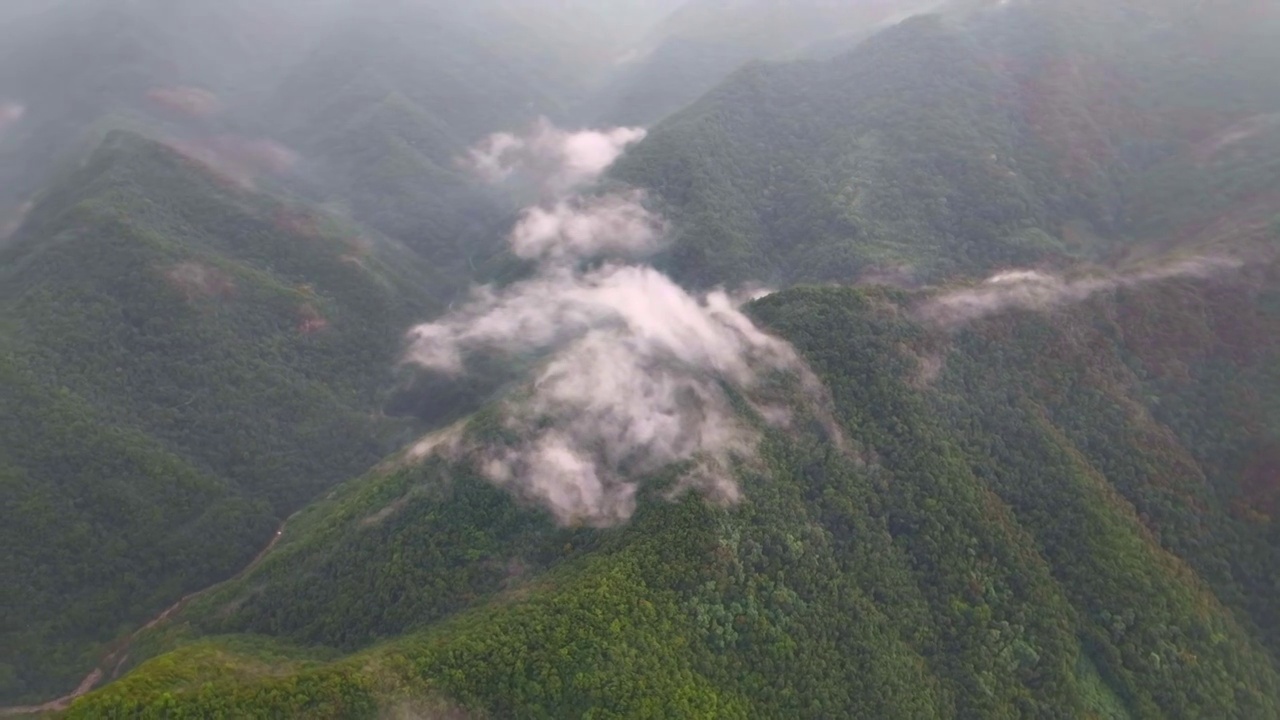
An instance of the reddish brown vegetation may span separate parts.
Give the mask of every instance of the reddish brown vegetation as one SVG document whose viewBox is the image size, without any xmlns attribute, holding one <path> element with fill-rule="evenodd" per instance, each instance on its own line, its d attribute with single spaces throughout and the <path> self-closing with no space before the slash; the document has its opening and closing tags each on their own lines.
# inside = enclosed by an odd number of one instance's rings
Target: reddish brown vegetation
<svg viewBox="0 0 1280 720">
<path fill-rule="evenodd" d="M 1097 164 L 1109 158 L 1110 152 L 1107 140 L 1089 114 L 1092 103 L 1086 103 L 1082 106 L 1071 98 L 1081 96 L 1082 70 L 1078 63 L 1066 59 L 1052 62 L 1038 74 L 1023 84 L 1020 92 L 1024 102 L 1024 116 L 1027 123 L 1044 141 L 1055 137 L 1054 149 L 1061 159 L 1064 171 L 1069 177 L 1092 173 Z"/>
<path fill-rule="evenodd" d="M 1274 115 L 1257 115 L 1233 124 L 1216 132 L 1193 146 L 1191 153 L 1197 164 L 1205 164 L 1220 152 L 1231 146 L 1244 141 L 1274 126 L 1280 119 Z"/>
<path fill-rule="evenodd" d="M 1280 210 L 1280 193 L 1274 192 L 1256 193 L 1235 204 L 1230 209 L 1204 221 L 1186 225 L 1178 230 L 1174 243 L 1188 245 L 1223 244 L 1234 241 L 1248 241 L 1270 231 L 1270 222 Z"/>
<path fill-rule="evenodd" d="M 1236 506 L 1237 515 L 1244 519 L 1263 523 L 1270 522 L 1280 508 L 1280 443 L 1270 442 L 1257 450 L 1251 458 L 1241 475 L 1240 486 L 1243 496 Z"/>
<path fill-rule="evenodd" d="M 299 316 L 299 320 L 297 328 L 299 332 L 305 335 L 314 334 L 326 330 L 330 325 L 329 321 L 312 304 L 308 303 L 299 307 L 298 312 Z"/>
<path fill-rule="evenodd" d="M 152 88 L 148 93 L 148 99 L 169 111 L 195 118 L 203 118 L 216 114 L 221 108 L 221 103 L 217 96 L 211 92 L 201 88 L 182 86 Z"/>
<path fill-rule="evenodd" d="M 17 208 L 10 213 L 8 221 L 3 224 L 0 228 L 0 240 L 4 240 L 10 238 L 19 230 L 33 206 L 32 202 L 28 201 Z"/>
<path fill-rule="evenodd" d="M 304 210 L 299 210 L 283 207 L 275 213 L 274 222 L 277 229 L 291 235 L 307 238 L 318 238 L 321 234 L 319 220 L 313 215 Z"/>
</svg>

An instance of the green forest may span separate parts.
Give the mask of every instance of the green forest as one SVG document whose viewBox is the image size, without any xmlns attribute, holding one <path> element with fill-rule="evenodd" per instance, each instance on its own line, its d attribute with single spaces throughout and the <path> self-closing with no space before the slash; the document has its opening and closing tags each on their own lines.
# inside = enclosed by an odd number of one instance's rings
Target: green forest
<svg viewBox="0 0 1280 720">
<path fill-rule="evenodd" d="M 318 2 L 304 13 L 293 1 L 63 0 L 0 8 L 0 542 L 0 715 L 106 718 L 310 717 L 315 718 L 1280 718 L 1280 75 L 1280 9 L 1251 0 L 1026 0 L 1022 2 L 868 3 L 848 12 L 817 3 L 626 0 L 615 17 L 585 3 Z M 634 448 L 615 463 L 636 501 L 623 522 L 568 521 L 493 468 L 556 433 L 551 413 L 521 425 L 513 411 L 565 377 L 560 350 L 589 350 L 639 324 L 672 344 L 704 330 L 703 314 L 725 323 L 724 348 L 785 348 L 787 361 L 743 384 L 730 357 L 679 396 L 712 416 L 725 399 L 724 434 L 754 439 L 724 460 L 731 497 L 697 483 L 705 452 L 656 466 Z M 654 256 L 530 256 L 517 243 L 522 231 L 621 197 L 663 232 Z M 659 367 L 642 338 L 621 335 L 641 360 L 588 376 L 596 400 L 632 386 L 656 395 L 705 361 L 693 353 Z M 424 341 L 411 328 L 455 318 L 466 375 L 412 361 Z M 486 141 L 535 166 L 486 183 L 471 166 Z M 601 149 L 600 122 L 648 125 L 626 147 Z M 569 169 L 591 178 L 570 195 L 536 173 Z M 589 246 L 600 228 L 574 216 L 555 232 Z M 631 270 L 657 295 L 629 299 L 612 281 Z M 642 436 L 671 418 L 634 419 L 619 434 Z M 606 234 L 633 229 L 606 217 Z"/>
<path fill-rule="evenodd" d="M 820 430 L 769 433 L 759 467 L 742 468 L 745 501 L 725 511 L 691 498 L 675 504 L 652 497 L 628 526 L 613 530 L 559 529 L 467 470 L 437 458 L 413 467 L 389 466 L 344 486 L 291 521 L 284 541 L 259 568 L 190 604 L 173 624 L 147 642 L 154 651 L 176 647 L 73 706 L 71 716 L 202 716 L 215 712 L 372 716 L 389 707 L 448 707 L 472 716 L 587 717 L 1277 717 L 1280 680 L 1269 589 L 1276 580 L 1274 529 L 1239 474 L 1280 428 L 1260 415 L 1255 435 L 1234 446 L 1210 443 L 1237 408 L 1185 418 L 1178 408 L 1258 389 L 1274 365 L 1274 349 L 1235 358 L 1213 334 L 1227 324 L 1202 317 L 1203 355 L 1171 389 L 1156 368 L 1171 346 L 1157 333 L 1144 343 L 1119 341 L 1162 327 L 1161 296 L 1220 297 L 1206 312 L 1226 312 L 1250 330 L 1274 331 L 1276 310 L 1243 302 L 1255 290 L 1176 281 L 1125 302 L 1151 308 L 1100 327 L 1091 321 L 1121 298 L 1107 298 L 1051 316 L 994 317 L 943 340 L 935 328 L 902 319 L 915 296 L 900 291 L 799 289 L 758 301 L 752 314 L 798 347 L 829 388 L 840 425 L 855 446 L 839 452 Z M 943 352 L 946 367 L 927 384 L 918 378 L 923 357 Z M 296 647 L 355 653 L 338 661 L 314 662 Z M 291 669 L 281 678 L 252 670 L 265 664 Z M 267 636 L 284 645 L 243 645 Z M 1255 280 L 1274 284 L 1273 266 Z"/>
</svg>

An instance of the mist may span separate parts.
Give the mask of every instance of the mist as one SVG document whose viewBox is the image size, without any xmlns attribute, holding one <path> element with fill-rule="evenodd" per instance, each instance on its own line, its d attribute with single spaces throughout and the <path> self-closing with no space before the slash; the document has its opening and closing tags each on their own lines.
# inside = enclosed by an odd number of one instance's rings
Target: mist
<svg viewBox="0 0 1280 720">
<path fill-rule="evenodd" d="M 495 184 L 514 182 L 532 185 L 548 197 L 561 197 L 576 187 L 592 181 L 619 158 L 628 146 L 645 138 L 646 131 L 640 128 L 615 128 L 603 131 L 569 132 L 558 128 L 545 118 L 539 118 L 525 134 L 497 133 L 486 138 L 470 150 L 461 163 L 486 181 Z"/>
<path fill-rule="evenodd" d="M 1240 269 L 1244 263 L 1235 257 L 1203 256 L 1183 259 L 1157 266 L 1126 272 L 1067 278 L 1035 270 L 1009 270 L 994 275 L 976 287 L 947 292 L 926 302 L 917 309 L 918 316 L 927 321 L 953 328 L 962 326 L 989 316 L 1017 310 L 1047 311 L 1061 306 L 1081 303 L 1101 293 L 1177 278 L 1205 278 Z"/>
<path fill-rule="evenodd" d="M 266 138 L 253 138 L 234 135 L 221 135 L 210 137 L 166 141 L 168 146 L 185 157 L 206 167 L 210 172 L 223 181 L 245 190 L 255 189 L 259 178 L 266 176 L 279 177 L 288 175 L 299 162 L 298 154 L 279 143 Z"/>
<path fill-rule="evenodd" d="M 566 132 L 543 121 L 525 136 L 503 134 L 485 139 L 463 159 L 482 177 L 499 184 L 518 174 L 557 196 L 526 209 L 508 238 L 511 251 L 538 264 L 532 277 L 502 288 L 480 287 L 446 316 L 411 330 L 407 362 L 454 377 L 467 373 L 467 358 L 481 352 L 513 357 L 534 355 L 545 358 L 531 383 L 501 406 L 502 422 L 519 440 L 513 445 L 464 448 L 490 481 L 548 509 L 560 524 L 605 527 L 627 521 L 635 510 L 641 479 L 677 463 L 684 469 L 669 497 L 694 489 L 713 501 L 731 503 L 740 498 L 733 465 L 753 456 L 759 434 L 740 419 L 725 388 L 749 394 L 772 372 L 804 372 L 791 346 L 759 330 L 738 308 L 744 299 L 720 290 L 695 296 L 652 267 L 636 262 L 664 247 L 666 222 L 645 206 L 645 196 L 636 190 L 586 190 L 642 131 L 631 129 Z M 766 413 L 777 423 L 785 422 L 785 413 Z"/>
</svg>

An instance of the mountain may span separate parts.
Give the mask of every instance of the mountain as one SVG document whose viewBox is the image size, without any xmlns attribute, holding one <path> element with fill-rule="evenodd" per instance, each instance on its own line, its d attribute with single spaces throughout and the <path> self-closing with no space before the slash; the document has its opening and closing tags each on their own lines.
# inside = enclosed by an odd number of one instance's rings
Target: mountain
<svg viewBox="0 0 1280 720">
<path fill-rule="evenodd" d="M 54 179 L 78 165 L 112 129 L 126 129 L 169 140 L 206 144 L 212 138 L 248 135 L 243 120 L 273 89 L 331 19 L 338 0 L 322 0 L 307 4 L 306 13 L 292 0 L 240 1 L 212 4 L 196 0 L 115 2 L 111 0 L 57 0 L 0 26 L 0 174 L 0 243 Z"/>
<path fill-rule="evenodd" d="M 287 516 L 340 480 L 362 473 L 393 449 L 416 420 L 383 414 L 446 417 L 454 412 L 449 403 L 396 399 L 403 382 L 393 371 L 405 329 L 439 311 L 500 249 L 498 241 L 514 211 L 508 200 L 475 184 L 454 162 L 486 127 L 497 129 L 550 110 L 556 99 L 530 110 L 519 91 L 549 99 L 571 80 L 545 77 L 518 56 L 532 47 L 497 43 L 463 11 L 439 26 L 425 7 L 352 9 L 341 3 L 296 3 L 110 2 L 69 0 L 37 8 L 12 7 L 0 32 L 0 211 L 0 297 L 6 439 L 0 457 L 6 490 L 5 622 L 0 627 L 0 696 L 4 703 L 43 700 L 69 689 L 123 637 L 183 595 L 229 577 L 258 552 Z M 425 28 L 440 45 L 418 44 Z"/>
<path fill-rule="evenodd" d="M 1034 0 L 923 5 L 736 0 L 619 3 L 617 16 L 578 0 L 326 3 L 304 21 L 301 3 L 67 3 L 0 25 L 0 186 L 19 217 L 0 246 L 0 572 L 0 701 L 53 703 L 13 711 L 74 717 L 843 717 L 1280 718 L 1280 626 L 1277 622 L 1280 273 L 1280 9 L 1251 0 Z M 477 144 L 523 168 L 488 186 L 460 160 Z M 598 108 L 627 121 L 664 118 L 648 131 L 561 132 Z M 637 46 L 639 62 L 612 77 L 609 65 Z M 546 172 L 535 199 L 513 187 Z"/>
<path fill-rule="evenodd" d="M 123 129 L 181 144 L 240 176 L 249 164 L 256 177 L 319 204 L 331 203 L 361 222 L 412 245 L 445 279 L 484 261 L 515 207 L 476 186 L 455 160 L 486 133 L 530 123 L 542 115 L 566 117 L 592 81 L 581 69 L 598 66 L 602 47 L 562 48 L 569 37 L 600 39 L 591 29 L 605 21 L 590 13 L 572 27 L 561 21 L 584 14 L 573 4 L 536 13 L 527 5 L 496 2 L 469 4 L 391 0 L 354 4 L 343 0 L 210 3 L 200 0 L 117 2 L 102 0 L 66 0 L 0 28 L 0 234 L 8 234 L 57 174 L 71 171 L 112 129 Z"/>
<path fill-rule="evenodd" d="M 454 460 L 429 453 L 487 430 L 484 418 L 426 440 L 419 451 L 345 486 L 291 521 L 279 546 L 251 573 L 195 600 L 153 640 L 153 649 L 177 646 L 70 708 L 71 718 L 149 711 L 363 717 L 388 712 L 448 713 L 461 717 L 669 716 L 802 717 L 853 716 L 1276 717 L 1280 677 L 1271 593 L 1277 565 L 1268 449 L 1280 431 L 1266 398 L 1275 398 L 1276 265 L 1267 262 L 1240 275 L 1155 281 L 1042 311 L 1012 310 L 941 326 L 927 310 L 952 292 L 798 288 L 756 302 L 752 314 L 797 346 L 829 390 L 846 449 L 838 450 L 804 398 L 794 395 L 792 430 L 768 431 L 759 463 L 738 470 L 744 499 L 727 508 L 695 498 L 665 501 L 658 480 L 628 526 L 610 530 L 559 528 Z"/>
<path fill-rule="evenodd" d="M 737 70 L 753 61 L 787 59 L 851 45 L 887 25 L 945 4 L 936 0 L 858 0 L 854 2 L 833 2 L 829 0 L 801 0 L 782 3 L 776 0 L 687 0 L 654 27 L 620 59 L 610 88 L 597 102 L 601 122 L 615 124 L 653 124 L 693 102 Z"/>
<path fill-rule="evenodd" d="M 445 278 L 465 279 L 473 266 L 497 251 L 502 227 L 516 208 L 478 184 L 457 161 L 471 144 L 488 132 L 551 112 L 556 101 L 538 91 L 546 84 L 538 78 L 511 71 L 507 61 L 419 9 L 412 12 L 367 13 L 336 29 L 278 88 L 264 114 L 302 158 L 298 175 L 306 180 L 302 192 L 318 202 L 337 202 L 355 219 L 410 245 Z"/>
<path fill-rule="evenodd" d="M 40 698 L 69 688 L 111 640 L 185 594 L 228 576 L 250 559 L 286 516 L 339 480 L 363 471 L 391 449 L 406 423 L 381 416 L 403 328 L 439 307 L 430 292 L 432 274 L 407 250 L 366 237 L 309 209 L 244 190 L 166 146 L 127 133 L 112 133 L 86 164 L 53 187 L 0 258 L 0 341 L 3 345 L 5 439 L 0 461 L 5 480 L 6 606 L 1 662 L 5 698 Z"/>
<path fill-rule="evenodd" d="M 524 129 L 545 117 L 566 123 L 576 121 L 616 48 L 613 39 L 625 35 L 621 11 L 606 13 L 588 3 L 562 2 L 536 4 L 495 0 L 466 3 L 384 1 L 354 8 L 280 84 L 270 102 L 256 112 L 303 159 L 296 174 L 307 181 L 302 193 L 318 202 L 337 203 L 356 220 L 406 243 L 461 291 L 468 280 L 500 260 L 501 240 L 520 206 L 505 193 L 485 187 L 458 160 L 489 133 Z M 645 17 L 643 2 L 629 12 L 631 17 Z"/>
<path fill-rule="evenodd" d="M 1148 185 L 1151 169 L 1200 147 L 1238 124 L 1275 112 L 1280 94 L 1272 73 L 1277 12 L 1267 9 L 1128 4 L 1091 9 L 1059 2 L 1024 2 L 972 14 L 959 21 L 942 16 L 920 16 L 882 32 L 835 60 L 748 67 L 698 102 L 661 124 L 613 170 L 616 178 L 650 189 L 681 231 L 668 266 L 688 283 L 838 281 L 884 272 L 928 282 L 959 272 L 980 275 L 995 267 L 1099 257 L 1139 230 L 1128 198 Z"/>
</svg>

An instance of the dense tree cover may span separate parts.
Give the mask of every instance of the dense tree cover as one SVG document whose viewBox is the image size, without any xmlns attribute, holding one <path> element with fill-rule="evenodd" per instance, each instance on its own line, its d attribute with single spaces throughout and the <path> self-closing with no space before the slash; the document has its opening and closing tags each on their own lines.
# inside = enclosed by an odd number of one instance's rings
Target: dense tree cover
<svg viewBox="0 0 1280 720">
<path fill-rule="evenodd" d="M 6 445 L 0 457 L 0 485 L 3 489 L 4 586 L 0 684 L 6 697 L 40 698 L 70 687 L 97 661 L 93 640 L 105 641 L 134 628 L 144 612 L 161 608 L 182 595 L 218 580 L 251 556 L 276 527 L 269 504 L 238 492 L 222 479 L 199 469 L 141 431 L 109 424 L 92 406 L 66 389 L 42 384 L 20 356 L 7 353 L 0 363 L 1 421 Z"/>
<path fill-rule="evenodd" d="M 1280 717 L 1274 622 L 1274 521 L 1231 499 L 1247 489 L 1248 453 L 1276 431 L 1274 408 L 1258 405 L 1259 436 L 1230 431 L 1229 382 L 1275 397 L 1259 383 L 1275 374 L 1268 343 L 1245 341 L 1277 319 L 1269 275 L 1237 281 L 1169 281 L 1043 316 L 1027 313 L 993 317 L 951 336 L 908 319 L 917 297 L 897 290 L 798 289 L 770 296 L 752 306 L 756 316 L 796 345 L 825 382 L 850 449 L 838 451 L 800 395 L 792 430 L 768 430 L 759 459 L 738 471 L 745 498 L 735 507 L 659 500 L 666 475 L 652 479 L 637 517 L 615 530 L 557 529 L 539 512 L 482 483 L 464 463 L 395 464 L 341 488 L 297 517 L 274 555 L 248 575 L 194 602 L 150 646 L 159 656 L 72 708 L 72 717 L 182 711 L 303 712 L 322 717 L 360 717 L 417 704 L 480 717 L 1220 717 Z M 170 679 L 202 637 L 245 632 L 358 653 L 320 668 L 243 676 L 192 670 L 199 681 Z M 1208 314 L 1181 336 L 1177 296 L 1243 323 L 1234 327 Z M 945 361 L 937 376 L 921 376 L 922 360 L 937 355 Z M 457 433 L 487 433 L 483 415 Z"/>
<path fill-rule="evenodd" d="M 1268 495 L 1275 477 L 1255 476 L 1258 453 L 1270 443 L 1276 431 L 1247 407 L 1230 407 L 1244 397 L 1274 398 L 1274 379 L 1256 369 L 1274 364 L 1270 325 L 1277 317 L 1254 302 L 1249 287 L 1175 284 L 1119 298 L 1121 313 L 1109 313 L 1101 302 L 1051 322 L 1034 316 L 987 324 L 962 340 L 939 384 L 955 394 L 938 396 L 953 422 L 991 434 L 974 447 L 988 457 L 981 470 L 1008 502 L 1025 514 L 1066 587 L 1076 593 L 1098 625 L 1090 642 L 1114 659 L 1103 663 L 1127 688 L 1126 695 L 1145 712 L 1192 709 L 1191 715 L 1248 716 L 1263 712 L 1254 703 L 1275 693 L 1273 682 L 1257 673 L 1276 657 L 1274 583 L 1280 558 L 1276 558 L 1272 518 L 1247 511 Z M 1107 508 L 1141 522 L 1146 538 L 1121 544 L 1119 536 L 1102 529 Z M 1189 581 L 1180 588 L 1152 575 L 1161 566 Z M 1153 666 L 1164 676 L 1144 687 L 1132 675 Z M 1144 636 L 1159 648 L 1149 653 L 1132 646 Z M 1203 615 L 1207 607 L 1219 608 L 1219 618 Z M 1214 676 L 1236 681 L 1215 688 Z M 1273 269 L 1262 282 L 1274 287 Z"/>
<path fill-rule="evenodd" d="M 334 89 L 323 106 L 314 108 L 288 135 L 307 156 L 305 193 L 316 200 L 334 200 L 348 210 L 353 218 L 391 237 L 402 240 L 436 271 L 432 291 L 445 295 L 465 289 L 468 279 L 482 275 L 504 246 L 501 240 L 516 210 L 509 201 L 488 190 L 457 162 L 469 142 L 477 138 L 449 127 L 391 85 L 371 80 L 368 74 L 358 74 L 352 81 L 326 76 L 309 79 L 322 87 Z M 352 58 L 339 54 L 333 62 L 346 69 Z M 319 72 L 318 65 L 308 65 L 307 73 Z M 304 104 L 296 99 L 287 101 L 292 106 Z M 281 95 L 288 99 L 299 89 Z"/>
<path fill-rule="evenodd" d="M 667 266 L 684 281 L 697 284 L 844 280 L 889 271 L 926 280 L 989 271 L 992 267 L 1096 256 L 1130 235 L 1155 229 L 1142 224 L 1154 208 L 1135 205 L 1153 170 L 1171 158 L 1185 157 L 1239 123 L 1280 110 L 1280 93 L 1274 75 L 1277 14 L 1273 9 L 1211 8 L 1202 4 L 1078 3 L 1046 0 L 963 15 L 915 17 L 878 34 L 832 61 L 746 67 L 691 106 L 662 123 L 614 169 L 617 177 L 653 190 L 681 230 Z M 1228 162 L 1210 170 L 1216 190 L 1231 182 Z M 1176 181 L 1177 171 L 1166 166 L 1165 182 Z"/>
<path fill-rule="evenodd" d="M 756 318 L 797 346 L 821 377 L 851 450 L 839 452 L 800 393 L 791 430 L 768 430 L 759 458 L 738 468 L 746 500 L 730 509 L 659 499 L 680 468 L 650 479 L 640 514 L 619 530 L 565 529 L 484 482 L 469 464 L 398 457 L 365 472 L 409 434 L 387 414 L 453 421 L 522 376 L 524 365 L 492 367 L 456 388 L 422 377 L 387 403 L 399 332 L 430 314 L 467 282 L 511 267 L 498 249 L 511 206 L 472 185 L 454 159 L 471 140 L 542 113 L 569 116 L 583 79 L 564 60 L 481 29 L 505 4 L 389 4 L 326 35 L 262 106 L 235 118 L 278 134 L 303 152 L 302 170 L 273 189 L 335 204 L 379 232 L 360 232 L 299 200 L 283 201 L 238 188 L 160 146 L 120 132 L 49 190 L 0 257 L 0 535 L 5 541 L 0 698 L 41 700 L 70 688 L 113 641 L 180 597 L 241 570 L 289 513 L 304 507 L 263 562 L 191 603 L 131 648 L 127 677 L 76 704 L 73 717 L 281 716 L 372 717 L 388 711 L 505 717 L 1277 717 L 1279 512 L 1275 269 L 1263 264 L 1231 282 L 1183 280 L 1127 289 L 1046 316 L 1015 312 L 949 332 L 910 320 L 918 295 L 884 290 L 794 289 L 755 303 Z M 687 284 L 946 278 L 1000 267 L 1153 251 L 1118 239 L 1158 237 L 1182 255 L 1274 250 L 1276 155 L 1275 11 L 1241 6 L 1211 16 L 1198 2 L 1040 0 L 969 15 L 917 17 L 832 60 L 749 67 L 666 123 L 617 167 L 615 177 L 645 187 L 673 221 L 674 246 L 660 263 Z M 90 33 L 68 85 L 85 105 L 48 111 L 66 125 L 26 125 L 20 162 L 119 124 L 189 130 L 137 109 L 150 86 L 190 81 L 168 25 L 134 24 L 126 10 L 105 14 L 111 44 Z M 673 55 L 698 83 L 736 63 L 730 47 L 674 43 Z M 484 413 L 450 431 L 473 436 L 496 432 Z M 23 75 L 0 63 L 0 84 Z"/>
<path fill-rule="evenodd" d="M 543 114 L 564 121 L 573 116 L 631 31 L 621 25 L 624 12 L 602 13 L 590 3 L 566 2 L 539 7 L 504 0 L 384 2 L 265 0 L 210 3 L 205 0 L 51 0 L 44 12 L 14 12 L 16 19 L 0 26 L 0 104 L 7 113 L 20 106 L 22 117 L 4 120 L 0 141 L 0 228 L 4 228 L 46 189 L 60 168 L 76 167 L 111 129 L 127 129 L 196 146 L 209 144 L 214 155 L 236 155 L 225 142 L 277 142 L 298 155 L 296 168 L 275 182 L 318 203 L 333 203 L 363 223 L 407 243 L 439 270 L 440 292 L 458 289 L 497 251 L 514 206 L 479 187 L 455 162 L 471 144 L 489 132 L 516 129 Z M 639 2 L 624 15 L 651 23 L 657 3 Z"/>
<path fill-rule="evenodd" d="M 403 424 L 380 416 L 403 329 L 438 306 L 424 289 L 431 277 L 406 250 L 370 241 L 308 209 L 234 189 L 170 150 L 135 136 L 116 134 L 81 169 L 54 188 L 1 259 L 0 344 L 3 354 L 5 442 L 0 452 L 5 482 L 6 602 L 0 676 L 4 698 L 44 698 L 69 688 L 92 666 L 101 647 L 186 593 L 231 575 L 262 547 L 282 519 L 331 484 L 366 470 L 395 445 Z"/>
<path fill-rule="evenodd" d="M 1085 649 L 1133 714 L 1140 716 L 1274 716 L 1277 673 L 1271 656 L 1256 643 L 1250 625 L 1231 613 L 1172 552 L 1187 551 L 1188 544 L 1208 541 L 1168 522 L 1164 528 L 1148 519 L 1158 502 L 1169 503 L 1166 482 L 1177 488 L 1179 477 L 1133 476 L 1133 460 L 1153 462 L 1149 439 L 1124 431 L 1116 416 L 1089 404 L 1089 395 L 1062 374 L 1107 375 L 1106 358 L 1097 356 L 1097 345 L 1079 341 L 1065 368 L 1054 361 L 1067 354 L 1061 346 L 1042 346 L 1053 325 L 1037 322 L 1035 328 L 1009 338 L 985 336 L 961 344 L 947 357 L 945 374 L 925 397 L 947 409 L 939 415 L 953 437 L 965 446 L 972 471 L 1012 509 L 1012 520 L 1031 535 L 1077 614 L 1078 631 Z M 844 351 L 831 357 L 842 358 L 866 344 L 867 334 L 848 322 L 848 332 L 829 340 L 833 333 L 814 332 L 814 341 Z M 1216 523 L 1213 511 L 1186 497 L 1180 520 L 1200 525 Z M 1069 414 L 1055 412 L 1064 401 L 1085 407 L 1088 441 L 1070 436 L 1080 428 Z M 1165 529 L 1166 551 L 1150 535 Z M 923 351 L 928 345 L 906 337 L 902 341 Z M 1080 316 L 1086 328 L 1098 309 Z M 868 397 L 877 413 L 884 401 Z M 1157 483 L 1158 488 L 1140 489 L 1143 483 Z M 1275 567 L 1265 555 L 1257 560 Z"/>
<path fill-rule="evenodd" d="M 454 160 L 477 137 L 559 109 L 582 87 L 575 61 L 546 51 L 564 27 L 552 21 L 516 43 L 520 8 L 385 3 L 374 9 L 335 2 L 116 2 L 64 0 L 0 28 L 0 104 L 20 103 L 25 113 L 0 136 L 0 226 L 23 214 L 5 212 L 31 203 L 26 224 L 14 238 L 0 238 L 0 340 L 12 432 L 0 452 L 7 492 L 3 518 L 14 541 L 6 561 L 6 612 L 0 644 L 0 702 L 44 700 L 72 688 L 102 654 L 103 647 L 185 594 L 226 578 L 262 549 L 281 519 L 337 481 L 361 474 L 395 446 L 406 423 L 382 415 L 448 417 L 494 389 L 486 385 L 446 402 L 421 401 L 432 380 L 388 403 L 402 330 L 430 316 L 471 279 L 503 270 L 505 259 L 496 258 L 512 208 L 469 182 Z M 270 136 L 302 152 L 291 172 L 266 178 L 238 177 L 234 168 L 216 179 L 168 150 L 114 130 L 123 127 L 190 149 L 211 141 L 214 166 L 240 151 L 218 145 L 223 139 L 267 152 L 285 151 L 254 138 Z M 156 100 L 165 91 L 196 93 L 207 107 L 172 107 Z M 103 459 L 58 452 L 78 436 Z M 243 189 L 253 181 L 290 200 L 273 199 Z M 332 201 L 349 219 L 337 222 L 316 205 Z"/>
</svg>

